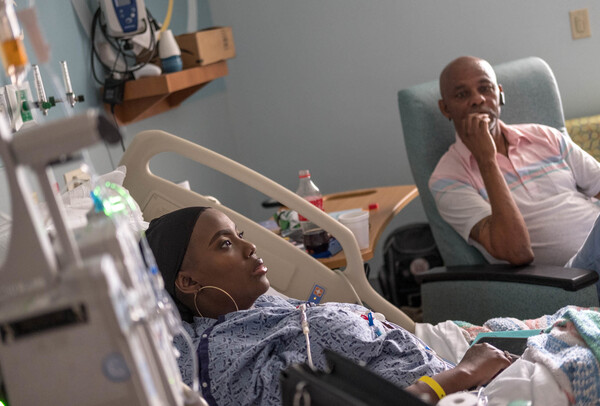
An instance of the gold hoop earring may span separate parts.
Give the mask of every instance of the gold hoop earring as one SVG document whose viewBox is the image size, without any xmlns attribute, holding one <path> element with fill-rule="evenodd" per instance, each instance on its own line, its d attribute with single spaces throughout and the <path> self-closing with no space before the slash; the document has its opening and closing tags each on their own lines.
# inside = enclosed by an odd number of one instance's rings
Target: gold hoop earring
<svg viewBox="0 0 600 406">
<path fill-rule="evenodd" d="M 202 314 L 199 310 L 197 304 L 197 296 L 200 291 L 203 288 L 200 288 L 195 292 L 194 297 L 194 305 L 197 312 L 200 316 L 201 317 L 205 317 Z"/>
<path fill-rule="evenodd" d="M 215 289 L 222 292 L 223 293 L 228 296 L 229 299 L 233 302 L 237 312 L 238 310 L 239 312 L 239 308 L 236 302 L 233 298 L 228 292 L 221 288 L 214 286 L 209 286 L 206 286 L 199 288 L 198 292 L 203 290 L 206 289 Z"/>
<path fill-rule="evenodd" d="M 216 286 L 212 286 L 208 285 L 210 286 L 204 286 L 199 288 L 196 292 L 194 296 L 194 302 L 196 309 L 197 312 L 203 317 L 199 311 L 197 305 L 196 298 L 198 293 L 203 290 L 206 289 L 215 289 L 225 294 L 233 303 L 236 309 L 236 311 L 239 311 L 239 308 L 236 302 L 233 298 L 228 292 L 223 289 Z"/>
</svg>

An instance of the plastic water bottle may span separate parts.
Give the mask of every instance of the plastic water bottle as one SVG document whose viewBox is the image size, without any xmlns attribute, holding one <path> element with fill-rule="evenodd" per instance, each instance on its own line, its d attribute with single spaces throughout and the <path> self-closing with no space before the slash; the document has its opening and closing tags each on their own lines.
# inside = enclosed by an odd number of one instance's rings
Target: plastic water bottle
<svg viewBox="0 0 600 406">
<path fill-rule="evenodd" d="M 298 213 L 298 215 L 303 234 L 303 243 L 308 253 L 313 254 L 327 251 L 329 243 L 329 234 L 317 225 Z M 313 182 L 309 170 L 299 170 L 299 186 L 296 193 L 323 211 L 323 197 L 319 190 Z"/>
</svg>

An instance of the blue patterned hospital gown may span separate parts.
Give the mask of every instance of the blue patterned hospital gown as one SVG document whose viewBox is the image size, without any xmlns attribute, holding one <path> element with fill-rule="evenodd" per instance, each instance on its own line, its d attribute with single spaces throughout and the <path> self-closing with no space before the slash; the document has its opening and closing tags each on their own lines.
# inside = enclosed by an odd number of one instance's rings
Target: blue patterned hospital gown
<svg viewBox="0 0 600 406">
<path fill-rule="evenodd" d="M 195 318 L 193 324 L 183 323 L 192 338 L 197 352 L 192 354 L 182 340 L 175 340 L 180 353 L 179 364 L 185 382 L 191 386 L 192 372 L 191 356 L 196 356 L 199 361 L 199 381 L 203 396 L 212 405 L 276 405 L 281 403 L 279 377 L 282 370 L 294 363 L 304 363 L 307 358 L 306 341 L 301 329 L 300 311 L 295 307 L 303 302 L 295 300 L 263 295 L 256 302 L 254 307 L 248 310 L 230 313 L 217 319 Z M 401 328 L 388 329 L 379 337 L 360 315 L 366 309 L 356 305 L 331 303 L 306 308 L 313 361 L 316 368 L 322 371 L 326 366 L 326 360 L 322 349 L 328 348 L 357 362 L 362 360 L 368 368 L 389 380 L 403 387 L 408 386 L 424 375 L 432 375 L 451 367 L 420 342 L 415 336 Z M 376 325 L 383 327 L 377 320 Z"/>
</svg>

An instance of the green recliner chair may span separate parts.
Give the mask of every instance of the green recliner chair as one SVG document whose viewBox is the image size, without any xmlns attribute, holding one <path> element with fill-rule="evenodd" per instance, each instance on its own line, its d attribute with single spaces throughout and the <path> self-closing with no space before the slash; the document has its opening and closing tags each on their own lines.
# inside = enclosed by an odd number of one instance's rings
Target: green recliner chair
<svg viewBox="0 0 600 406">
<path fill-rule="evenodd" d="M 436 80 L 398 91 L 398 101 L 406 150 L 415 182 L 439 250 L 444 260 L 445 267 L 432 269 L 421 276 L 421 290 L 424 321 L 433 323 L 450 319 L 480 323 L 492 317 L 504 316 L 522 319 L 538 317 L 543 314 L 551 314 L 564 305 L 598 306 L 598 297 L 595 285 L 599 275 L 595 272 L 551 266 L 534 265 L 525 267 L 514 267 L 507 265 L 490 265 L 476 248 L 466 243 L 440 215 L 428 187 L 428 181 L 437 163 L 455 139 L 454 128 L 441 113 L 438 107 L 440 83 Z M 530 57 L 494 66 L 499 83 L 503 86 L 507 101 L 502 110 L 502 120 L 511 124 L 533 122 L 549 125 L 565 132 L 562 104 L 556 80 L 548 64 L 540 58 Z"/>
</svg>

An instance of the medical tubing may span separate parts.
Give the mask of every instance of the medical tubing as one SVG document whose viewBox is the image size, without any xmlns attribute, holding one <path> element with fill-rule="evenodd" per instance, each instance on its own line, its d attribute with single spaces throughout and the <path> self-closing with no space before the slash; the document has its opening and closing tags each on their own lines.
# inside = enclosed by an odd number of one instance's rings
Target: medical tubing
<svg viewBox="0 0 600 406">
<path fill-rule="evenodd" d="M 331 270 L 340 275 L 344 281 L 348 286 L 353 293 L 355 297 L 356 304 L 363 305 L 361 306 L 366 307 L 363 303 L 351 282 L 348 279 L 345 273 L 336 268 Z"/>
<path fill-rule="evenodd" d="M 152 285 L 155 289 L 155 293 L 158 297 L 158 301 L 163 305 L 159 307 L 159 312 L 164 319 L 168 329 L 174 332 L 172 337 L 179 335 L 183 338 L 190 352 L 189 353 L 193 355 L 196 350 L 191 337 L 184 327 L 176 306 L 172 298 L 168 295 L 164 289 L 164 282 L 158 272 L 151 274 Z M 200 388 L 199 383 L 199 367 L 197 358 L 195 356 L 191 356 L 192 368 L 192 388 L 195 392 L 199 392 Z M 153 270 L 157 270 L 157 268 L 152 266 Z"/>
<path fill-rule="evenodd" d="M 314 369 L 314 364 L 313 364 L 310 344 L 309 335 L 309 329 L 308 322 L 306 314 L 306 304 L 302 303 L 299 307 L 301 314 L 301 322 L 302 330 L 306 340 L 307 354 L 307 361 L 310 367 Z"/>
<path fill-rule="evenodd" d="M 192 364 L 192 387 L 193 391 L 198 393 L 200 391 L 199 380 L 199 367 L 197 357 L 193 356 L 195 352 L 193 341 L 191 337 L 185 329 L 181 322 L 178 325 L 178 330 L 175 334 L 182 336 L 188 347 L 190 351 Z"/>
<path fill-rule="evenodd" d="M 147 262 L 151 283 L 157 300 L 162 306 L 159 305 L 159 309 L 164 318 L 168 328 L 174 331 L 174 335 L 178 335 L 182 336 L 190 352 L 189 353 L 193 355 L 195 351 L 193 340 L 184 327 L 176 305 L 170 295 L 165 292 L 163 280 L 154 261 L 153 254 L 145 237 L 142 237 L 140 245 L 145 259 Z M 194 392 L 198 393 L 200 389 L 199 382 L 199 367 L 197 358 L 191 355 L 192 369 L 192 388 Z"/>
<path fill-rule="evenodd" d="M 189 353 L 193 355 L 196 351 L 191 337 L 185 329 L 182 322 L 176 306 L 172 298 L 168 295 L 164 289 L 164 281 L 158 270 L 157 266 L 153 262 L 153 258 L 151 250 L 145 238 L 142 238 L 140 246 L 144 252 L 145 258 L 149 258 L 148 261 L 154 264 L 148 267 L 151 277 L 150 279 L 158 302 L 163 305 L 158 307 L 162 313 L 168 327 L 174 331 L 176 335 L 182 336 L 190 352 Z M 200 389 L 199 382 L 199 367 L 197 358 L 191 355 L 192 371 L 192 387 L 193 391 L 198 393 Z"/>
</svg>

